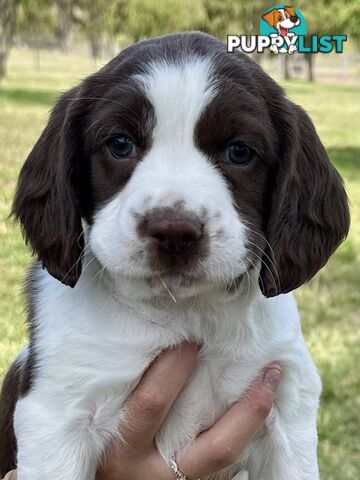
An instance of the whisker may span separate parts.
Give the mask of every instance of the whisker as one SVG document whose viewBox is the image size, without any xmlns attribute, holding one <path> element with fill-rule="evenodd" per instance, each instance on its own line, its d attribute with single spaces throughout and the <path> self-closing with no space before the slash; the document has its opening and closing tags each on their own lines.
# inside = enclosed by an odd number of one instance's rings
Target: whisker
<svg viewBox="0 0 360 480">
<path fill-rule="evenodd" d="M 63 278 L 62 281 L 65 281 L 66 279 L 70 274 L 77 266 L 83 259 L 88 252 L 86 250 L 88 247 L 85 245 L 76 261 L 70 268 L 66 273 Z"/>
<path fill-rule="evenodd" d="M 280 287 L 276 281 L 276 280 L 270 268 L 264 259 L 262 258 L 254 252 L 251 252 L 255 257 L 259 259 L 261 263 L 265 266 L 270 274 L 272 279 L 274 283 L 274 285 L 276 289 L 276 291 L 279 291 Z M 261 278 L 260 275 L 259 278 Z M 249 260 L 250 262 L 250 259 Z"/>
<path fill-rule="evenodd" d="M 168 287 L 165 282 L 159 274 L 158 275 L 164 287 L 174 302 L 175 303 L 177 303 L 177 301 L 175 297 L 172 293 Z"/>
<path fill-rule="evenodd" d="M 245 300 L 247 302 L 250 292 L 250 275 L 247 269 L 245 272 L 246 273 L 247 285 L 247 292 Z"/>
<path fill-rule="evenodd" d="M 90 126 L 84 131 L 84 135 L 86 135 L 95 125 L 97 123 L 101 121 L 101 119 L 97 119 L 93 122 L 92 122 Z"/>
<path fill-rule="evenodd" d="M 275 257 L 273 249 L 271 245 L 265 237 L 264 235 L 251 228 L 250 224 L 242 219 L 247 229 L 254 234 L 259 236 L 265 243 L 268 247 L 272 255 Z"/>
<path fill-rule="evenodd" d="M 86 285 L 87 288 L 94 280 L 98 275 L 104 271 L 106 267 L 104 266 L 103 268 L 96 272 Z M 89 262 L 87 266 L 97 257 L 94 256 L 92 260 Z"/>
<path fill-rule="evenodd" d="M 77 243 L 79 247 L 81 246 L 80 243 L 79 243 L 82 236 L 85 236 L 85 234 L 91 227 L 91 225 L 86 226 L 88 227 L 83 228 L 82 232 L 80 234 L 77 239 Z"/>
<path fill-rule="evenodd" d="M 275 281 L 275 285 L 280 287 L 280 279 L 276 266 L 273 261 L 262 248 L 255 243 L 250 241 L 251 240 L 247 240 L 247 242 L 259 249 L 262 254 L 267 258 L 273 268 L 277 278 L 277 284 Z M 255 255 L 255 254 L 253 251 L 252 253 Z"/>
<path fill-rule="evenodd" d="M 258 287 L 259 286 L 255 284 L 254 280 L 249 273 L 249 278 L 254 288 L 257 289 Z M 254 270 L 256 269 L 256 265 L 253 263 L 251 259 L 248 259 L 249 262 L 254 269 Z M 262 286 L 263 288 L 263 282 L 260 276 L 259 275 L 258 279 Z"/>
</svg>

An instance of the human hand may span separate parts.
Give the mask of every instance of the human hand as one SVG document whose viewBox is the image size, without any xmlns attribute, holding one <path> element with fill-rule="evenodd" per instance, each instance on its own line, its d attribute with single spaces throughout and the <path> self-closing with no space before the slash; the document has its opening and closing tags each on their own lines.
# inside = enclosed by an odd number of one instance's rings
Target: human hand
<svg viewBox="0 0 360 480">
<path fill-rule="evenodd" d="M 120 439 L 109 449 L 104 462 L 97 474 L 97 480 L 136 480 L 145 478 L 149 480 L 175 480 L 175 475 L 157 451 L 154 438 L 161 427 L 171 407 L 196 365 L 198 347 L 194 344 L 188 343 L 162 353 L 149 368 L 127 402 L 125 418 L 120 429 Z M 190 447 L 177 454 L 177 462 L 181 471 L 193 479 L 205 477 L 231 465 L 239 458 L 249 442 L 264 423 L 272 407 L 276 390 L 281 379 L 282 368 L 274 363 L 266 367 L 241 399 L 221 418 L 208 430 L 200 434 Z"/>
<path fill-rule="evenodd" d="M 104 463 L 97 473 L 96 480 L 137 480 L 142 477 L 151 480 L 174 480 L 175 476 L 156 449 L 154 438 L 161 427 L 169 410 L 195 367 L 198 347 L 189 343 L 162 353 L 149 368 L 127 402 L 126 417 L 120 430 L 120 440 L 108 450 Z M 191 479 L 205 477 L 231 465 L 238 459 L 254 435 L 263 425 L 271 409 L 276 391 L 280 381 L 282 372 L 281 367 L 272 363 L 266 367 L 241 399 L 221 418 L 208 430 L 200 434 L 191 447 L 177 454 L 177 462 L 182 472 L 186 473 Z M 4 480 L 16 480 L 16 470 L 7 474 Z"/>
<path fill-rule="evenodd" d="M 16 480 L 16 470 L 12 470 L 11 472 L 7 473 L 7 475 L 5 476 L 3 480 Z"/>
</svg>

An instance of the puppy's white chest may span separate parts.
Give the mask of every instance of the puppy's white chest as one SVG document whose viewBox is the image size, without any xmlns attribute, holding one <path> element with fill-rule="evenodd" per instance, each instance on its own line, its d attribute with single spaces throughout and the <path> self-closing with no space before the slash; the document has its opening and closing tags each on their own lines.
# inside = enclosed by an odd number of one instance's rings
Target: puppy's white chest
<svg viewBox="0 0 360 480">
<path fill-rule="evenodd" d="M 37 342 L 38 371 L 31 393 L 18 402 L 15 418 L 16 434 L 21 446 L 31 444 L 29 435 L 45 438 L 50 426 L 58 433 L 54 436 L 65 449 L 67 443 L 62 443 L 68 432 L 89 450 L 89 458 L 99 459 L 110 437 L 117 435 L 119 424 L 122 420 L 122 407 L 146 368 L 163 349 L 187 341 L 196 341 L 202 346 L 197 367 L 173 406 L 156 440 L 160 452 L 166 458 L 189 443 L 201 431 L 211 426 L 240 397 L 263 366 L 270 361 L 278 361 L 285 366 L 291 363 L 307 369 L 305 377 L 314 377 L 313 366 L 304 353 L 295 304 L 291 296 L 284 296 L 279 300 L 261 302 L 252 300 L 252 305 L 259 303 L 258 308 L 247 309 L 244 301 L 206 303 L 200 308 L 179 307 L 166 309 L 164 305 L 137 304 L 136 308 L 123 305 L 102 290 L 94 289 L 90 295 L 79 290 L 64 289 L 47 277 L 43 277 L 42 294 L 35 313 L 40 320 L 36 338 L 46 338 L 47 342 Z M 296 383 L 292 386 L 284 379 L 286 401 L 282 405 L 297 408 L 299 387 Z M 35 411 L 37 424 L 28 427 Z M 43 301 L 47 297 L 52 301 Z"/>
</svg>

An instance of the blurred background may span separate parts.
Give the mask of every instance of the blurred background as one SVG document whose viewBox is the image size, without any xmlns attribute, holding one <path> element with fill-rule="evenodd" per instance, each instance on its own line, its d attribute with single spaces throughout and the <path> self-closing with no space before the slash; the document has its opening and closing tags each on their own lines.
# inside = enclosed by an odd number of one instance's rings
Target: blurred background
<svg viewBox="0 0 360 480">
<path fill-rule="evenodd" d="M 170 32 L 188 30 L 203 30 L 225 40 L 227 34 L 258 34 L 261 15 L 273 6 L 270 1 L 216 0 L 0 0 L 0 311 L 0 383 L 10 362 L 26 341 L 24 302 L 21 292 L 21 283 L 27 266 L 31 260 L 18 228 L 8 217 L 19 169 L 44 127 L 49 111 L 58 95 L 98 68 L 128 45 L 141 39 Z M 288 4 L 298 8 L 307 20 L 309 34 L 348 34 L 343 54 L 272 55 L 259 53 L 253 57 L 269 74 L 282 84 L 290 98 L 305 108 L 311 116 L 332 160 L 344 178 L 351 204 L 352 226 L 349 237 L 321 272 L 309 283 L 296 292 L 303 319 L 303 329 L 310 349 L 322 377 L 324 386 L 319 417 L 319 458 L 322 478 L 328 480 L 354 480 L 360 478 L 360 287 L 360 49 L 360 1 L 306 0 Z"/>
</svg>

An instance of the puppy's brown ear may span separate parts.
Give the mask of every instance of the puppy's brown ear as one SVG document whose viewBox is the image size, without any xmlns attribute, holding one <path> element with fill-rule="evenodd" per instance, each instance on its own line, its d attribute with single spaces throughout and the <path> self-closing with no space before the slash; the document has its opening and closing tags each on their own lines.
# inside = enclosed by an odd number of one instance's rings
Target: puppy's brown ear
<svg viewBox="0 0 360 480">
<path fill-rule="evenodd" d="M 275 19 L 276 10 L 274 9 L 269 12 L 263 15 L 262 18 L 264 20 L 272 27 L 274 27 L 276 23 L 276 17 Z"/>
<path fill-rule="evenodd" d="M 290 16 L 294 17 L 292 16 L 296 16 L 295 9 L 295 7 L 284 7 L 285 12 L 287 12 Z"/>
<path fill-rule="evenodd" d="M 78 261 L 83 249 L 83 240 L 79 201 L 79 197 L 76 184 L 76 179 L 79 151 L 79 125 L 75 121 L 74 104 L 78 90 L 74 89 L 60 97 L 52 113 L 48 124 L 25 162 L 20 174 L 12 210 L 12 214 L 20 221 L 26 241 L 30 244 L 34 252 L 50 274 L 65 284 L 74 287 L 81 273 L 81 261 Z"/>
<path fill-rule="evenodd" d="M 302 109 L 286 101 L 281 108 L 279 102 L 276 107 L 276 120 L 278 132 L 280 160 L 274 178 L 274 187 L 271 200 L 270 213 L 267 224 L 267 239 L 269 243 L 267 254 L 272 261 L 262 265 L 259 282 L 265 296 L 269 297 L 288 292 L 298 287 L 312 278 L 319 269 L 326 263 L 330 256 L 347 235 L 350 222 L 347 198 L 341 178 L 331 163 L 310 119 Z"/>
</svg>

